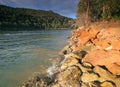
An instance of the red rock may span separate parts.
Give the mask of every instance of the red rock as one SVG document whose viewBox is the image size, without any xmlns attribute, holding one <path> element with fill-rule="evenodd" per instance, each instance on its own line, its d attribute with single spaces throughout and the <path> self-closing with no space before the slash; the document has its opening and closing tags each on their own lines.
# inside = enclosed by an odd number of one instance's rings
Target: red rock
<svg viewBox="0 0 120 87">
<path fill-rule="evenodd" d="M 104 29 L 100 30 L 100 33 L 96 36 L 98 37 L 91 41 L 97 46 L 101 46 L 104 50 L 105 49 L 110 46 L 112 46 L 112 48 L 113 49 L 117 49 L 120 48 L 120 45 L 118 43 L 120 40 L 120 29 L 118 28 L 107 28 L 109 29 Z M 113 46 L 111 45 L 115 45 Z M 118 46 L 118 47 L 117 48 L 117 46 Z M 115 47 L 116 48 L 114 48 L 114 47 Z"/>
<path fill-rule="evenodd" d="M 120 40 L 116 41 L 115 40 L 112 44 L 113 49 L 118 50 L 120 50 Z"/>
<path fill-rule="evenodd" d="M 86 31 L 83 32 L 82 31 L 78 38 L 78 44 L 77 42 L 78 47 L 84 46 L 89 40 L 91 37 L 90 33 Z"/>
<path fill-rule="evenodd" d="M 92 50 L 92 51 L 88 53 L 82 61 L 85 62 L 89 62 L 95 66 L 98 65 L 103 65 L 107 67 L 112 73 L 117 74 L 115 73 L 120 73 L 120 51 L 112 50 L 107 51 L 101 50 Z"/>
<path fill-rule="evenodd" d="M 83 61 L 92 63 L 94 65 L 105 65 L 111 72 L 116 73 L 120 73 L 120 21 L 118 22 L 109 22 L 97 23 L 90 26 L 84 29 L 77 29 L 73 34 L 73 39 L 75 39 L 71 41 L 72 43 L 73 48 L 75 48 L 72 50 L 82 50 L 80 49 L 84 50 L 85 46 L 90 43 L 91 44 L 95 46 L 96 47 L 95 49 L 93 48 L 91 52 L 87 51 L 89 52 L 83 60 Z M 100 50 L 95 50 L 98 49 Z"/>
<path fill-rule="evenodd" d="M 105 22 L 106 26 L 103 24 L 102 25 L 100 24 L 95 26 L 93 25 L 85 29 L 78 29 L 75 31 L 74 29 L 73 33 L 72 37 L 73 35 L 73 37 L 79 39 L 73 44 L 76 44 L 76 50 L 82 49 L 81 48 L 81 47 L 86 45 L 90 41 L 97 46 L 99 46 L 103 48 L 104 49 L 109 48 L 107 47 L 111 46 L 111 44 L 115 46 L 112 46 L 112 49 L 115 49 L 120 50 L 117 48 L 120 48 L 119 44 L 118 44 L 114 42 L 119 42 L 120 40 L 120 24 L 119 27 L 110 27 L 110 24 L 109 27 L 106 23 L 108 22 Z M 72 44 L 74 42 L 73 40 Z M 116 25 L 118 26 L 118 24 Z"/>
<path fill-rule="evenodd" d="M 91 40 L 96 37 L 96 36 L 99 31 L 96 29 L 87 29 L 85 30 L 81 30 L 77 32 L 75 36 L 78 38 L 78 41 L 76 45 L 77 45 L 76 49 L 81 49 L 81 47 L 85 45 Z"/>
</svg>

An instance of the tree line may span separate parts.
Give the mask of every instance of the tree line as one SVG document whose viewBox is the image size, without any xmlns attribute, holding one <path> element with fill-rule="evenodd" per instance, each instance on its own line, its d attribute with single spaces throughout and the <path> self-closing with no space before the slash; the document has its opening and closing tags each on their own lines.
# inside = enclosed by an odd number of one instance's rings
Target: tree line
<svg viewBox="0 0 120 87">
<path fill-rule="evenodd" d="M 80 0 L 79 4 L 78 4 L 77 19 L 79 20 L 76 20 L 80 23 L 82 24 L 80 25 L 86 25 L 90 23 L 90 22 L 101 21 L 109 20 L 107 21 L 112 20 L 119 20 L 120 18 L 120 0 Z"/>
<path fill-rule="evenodd" d="M 32 29 L 55 29 L 70 28 L 71 25 L 73 21 L 73 19 L 59 15 L 60 14 L 55 13 L 52 11 L 37 10 L 22 8 L 13 8 L 8 6 L 0 5 L 0 30 L 5 30 L 7 28 L 11 30 L 12 29 L 29 29 L 27 28 Z"/>
</svg>

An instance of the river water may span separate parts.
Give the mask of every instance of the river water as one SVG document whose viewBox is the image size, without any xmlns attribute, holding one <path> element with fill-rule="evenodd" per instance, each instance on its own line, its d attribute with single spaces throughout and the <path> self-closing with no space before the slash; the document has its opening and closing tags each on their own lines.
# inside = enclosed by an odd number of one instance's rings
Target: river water
<svg viewBox="0 0 120 87">
<path fill-rule="evenodd" d="M 28 79 L 35 72 L 41 72 L 45 69 L 43 68 L 48 68 L 51 64 L 51 60 L 57 56 L 59 51 L 67 44 L 67 36 L 69 36 L 70 32 L 70 30 L 48 30 L 46 31 L 21 31 L 15 32 L 17 31 L 7 32 L 2 32 L 0 35 L 0 87 L 17 87 L 17 85 Z"/>
</svg>

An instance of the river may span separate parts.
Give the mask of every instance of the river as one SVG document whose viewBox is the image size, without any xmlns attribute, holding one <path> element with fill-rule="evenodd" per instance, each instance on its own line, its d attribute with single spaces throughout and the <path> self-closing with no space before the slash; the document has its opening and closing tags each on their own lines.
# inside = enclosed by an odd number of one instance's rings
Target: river
<svg viewBox="0 0 120 87">
<path fill-rule="evenodd" d="M 69 36 L 70 32 L 70 30 L 49 30 L 45 31 L 16 31 L 2 32 L 0 35 L 0 87 L 17 87 L 18 84 L 20 84 L 25 81 L 30 77 L 32 76 L 34 72 L 44 72 L 44 69 L 47 69 L 50 65 L 51 67 L 51 60 L 52 60 L 57 56 L 59 51 L 67 44 L 67 36 Z"/>
</svg>

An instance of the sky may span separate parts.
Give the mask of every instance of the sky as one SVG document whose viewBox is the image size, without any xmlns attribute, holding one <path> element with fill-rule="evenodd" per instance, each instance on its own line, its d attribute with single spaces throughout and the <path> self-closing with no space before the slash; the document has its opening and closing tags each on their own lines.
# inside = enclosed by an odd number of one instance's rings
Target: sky
<svg viewBox="0 0 120 87">
<path fill-rule="evenodd" d="M 72 18 L 76 18 L 77 5 L 80 0 L 0 0 L 0 4 L 9 6 L 13 7 L 26 8 L 30 8 L 40 10 L 51 10 L 64 16 L 71 17 Z"/>
</svg>

